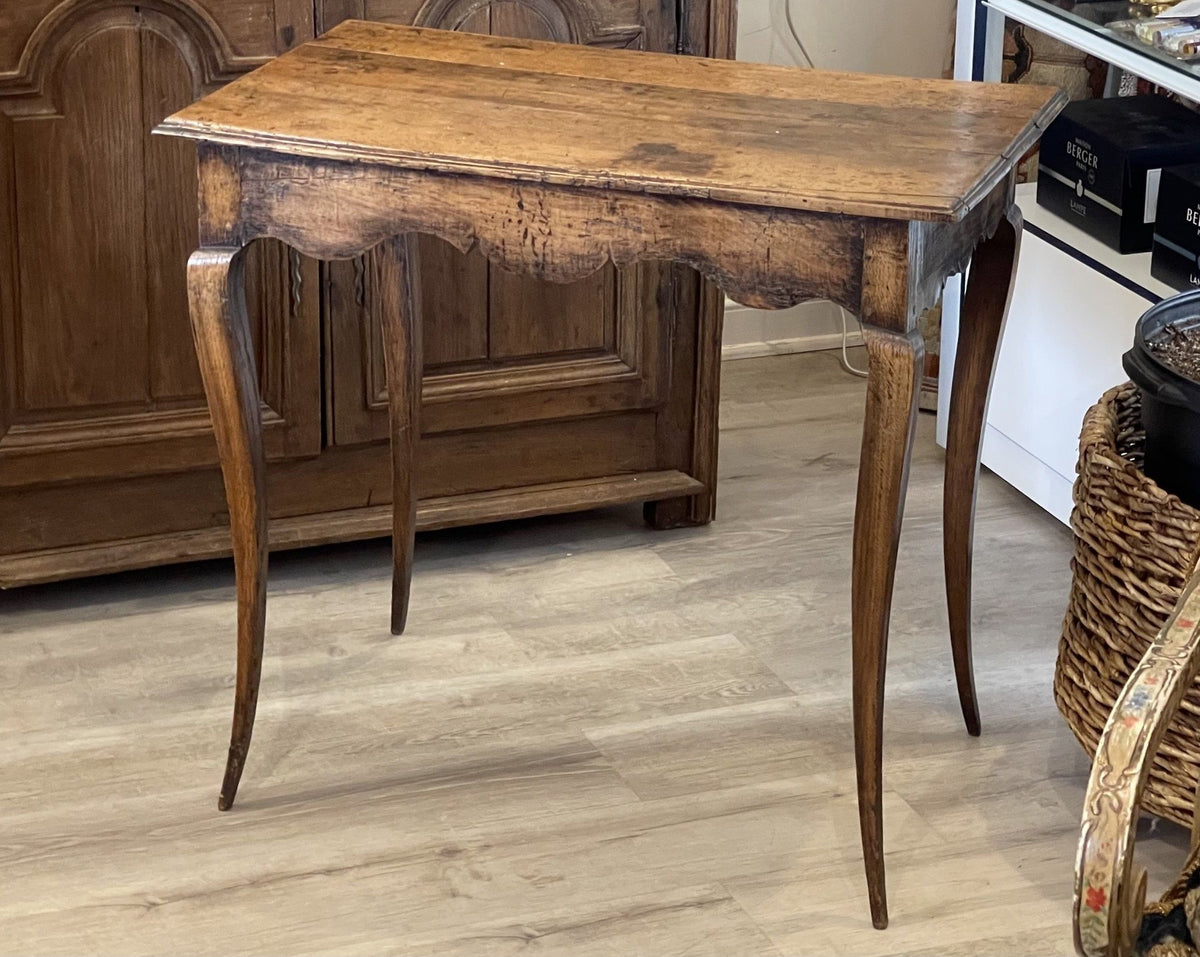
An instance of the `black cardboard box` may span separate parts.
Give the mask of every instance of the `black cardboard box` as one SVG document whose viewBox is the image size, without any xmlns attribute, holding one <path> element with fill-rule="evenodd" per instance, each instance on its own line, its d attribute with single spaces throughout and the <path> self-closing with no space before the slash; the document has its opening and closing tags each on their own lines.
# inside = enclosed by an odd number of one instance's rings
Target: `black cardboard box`
<svg viewBox="0 0 1200 957">
<path fill-rule="evenodd" d="M 1161 177 L 1152 250 L 1151 272 L 1154 277 L 1181 290 L 1200 288 L 1200 163 L 1182 166 L 1164 168 Z"/>
<path fill-rule="evenodd" d="M 1078 101 L 1068 105 L 1046 131 L 1040 145 L 1037 202 L 1121 253 L 1144 252 L 1151 248 L 1160 172 L 1163 167 L 1200 162 L 1200 115 L 1158 95 Z"/>
</svg>

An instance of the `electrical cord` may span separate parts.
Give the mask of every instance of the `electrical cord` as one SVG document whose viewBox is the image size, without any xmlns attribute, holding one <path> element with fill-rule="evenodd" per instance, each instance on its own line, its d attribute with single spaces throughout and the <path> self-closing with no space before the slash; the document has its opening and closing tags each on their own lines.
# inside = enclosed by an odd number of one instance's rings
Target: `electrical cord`
<svg viewBox="0 0 1200 957">
<path fill-rule="evenodd" d="M 782 0 L 786 24 L 787 28 L 801 55 L 809 68 L 816 70 L 815 63 L 806 48 L 798 33 L 793 20 L 791 6 L 791 0 Z"/>
<path fill-rule="evenodd" d="M 839 362 L 843 369 L 850 374 L 862 378 L 868 378 L 868 372 L 852 365 L 849 360 L 848 353 L 848 313 L 844 307 L 838 306 L 842 324 L 842 338 Z"/>
<path fill-rule="evenodd" d="M 856 367 L 850 362 L 848 353 L 849 324 L 847 310 L 839 305 L 842 329 L 841 345 L 839 363 L 846 372 L 854 376 L 864 378 L 868 377 L 868 372 Z M 792 15 L 791 0 L 782 0 L 785 20 L 787 29 L 801 56 L 810 69 L 817 69 L 814 61 L 809 53 L 796 28 Z"/>
</svg>

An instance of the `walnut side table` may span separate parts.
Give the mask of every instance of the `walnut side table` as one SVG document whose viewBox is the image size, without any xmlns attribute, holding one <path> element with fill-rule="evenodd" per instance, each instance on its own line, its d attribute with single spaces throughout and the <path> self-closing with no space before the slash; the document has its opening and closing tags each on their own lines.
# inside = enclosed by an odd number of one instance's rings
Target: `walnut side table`
<svg viewBox="0 0 1200 957">
<path fill-rule="evenodd" d="M 1020 219 L 1013 205 L 1014 166 L 1066 100 L 1056 89 L 826 73 L 705 59 L 585 48 L 349 21 L 169 117 L 156 131 L 199 141 L 200 246 L 187 264 L 191 318 L 226 484 L 237 576 L 238 666 L 232 739 L 219 806 L 231 807 L 247 754 L 256 707 L 265 629 L 267 538 L 264 460 L 253 345 L 244 305 L 241 253 L 255 238 L 272 237 L 324 260 L 354 257 L 380 244 L 378 287 L 397 290 L 383 311 L 394 477 L 393 632 L 404 629 L 411 573 L 415 499 L 411 482 L 422 368 L 412 235 L 430 233 L 515 271 L 562 283 L 582 278 L 609 263 L 672 259 L 694 267 L 743 304 L 780 309 L 810 299 L 830 299 L 862 317 L 869 374 L 853 543 L 852 619 L 853 697 L 860 819 L 871 910 L 876 927 L 887 926 L 881 815 L 883 689 L 890 606 L 923 356 L 916 318 L 938 299 L 944 280 L 971 262 L 953 385 L 945 492 L 945 556 L 952 650 L 967 730 L 979 733 L 970 651 L 971 538 L 981 429 L 1019 243 Z"/>
</svg>

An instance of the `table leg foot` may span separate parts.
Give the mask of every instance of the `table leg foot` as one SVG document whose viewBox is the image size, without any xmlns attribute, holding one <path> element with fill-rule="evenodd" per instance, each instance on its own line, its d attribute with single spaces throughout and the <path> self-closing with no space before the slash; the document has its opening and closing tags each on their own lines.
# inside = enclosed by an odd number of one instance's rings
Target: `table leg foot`
<svg viewBox="0 0 1200 957">
<path fill-rule="evenodd" d="M 230 520 L 237 588 L 237 669 L 235 703 L 228 759 L 218 807 L 227 811 L 233 804 L 251 740 L 259 690 L 265 628 L 267 562 L 268 547 L 264 457 L 261 432 L 260 399 L 250 326 L 245 309 L 241 250 L 236 248 L 205 248 L 193 253 L 187 266 L 190 313 L 199 362 L 221 460 Z"/>
<path fill-rule="evenodd" d="M 226 811 L 231 809 L 235 799 L 243 768 L 249 743 L 248 734 L 244 741 L 235 740 L 229 748 L 225 772 L 218 800 L 218 810 Z"/>
<path fill-rule="evenodd" d="M 415 453 L 420 434 L 420 412 L 423 359 L 421 341 L 421 322 L 415 236 L 396 236 L 377 246 L 373 260 L 375 268 L 374 283 L 383 335 L 389 402 L 393 505 L 393 571 L 391 613 L 391 630 L 394 635 L 402 634 L 406 625 L 410 598 L 416 519 Z"/>
<path fill-rule="evenodd" d="M 952 653 L 961 708 L 968 733 L 977 737 L 982 731 L 973 674 L 971 624 L 972 555 L 974 517 L 982 435 L 997 350 L 1010 300 L 1020 239 L 1020 216 L 1016 210 L 1001 222 L 995 236 L 981 244 L 973 257 L 960 324 L 949 415 L 944 491 L 944 563 Z"/>
<path fill-rule="evenodd" d="M 852 632 L 854 724 L 860 824 L 871 914 L 875 928 L 884 929 L 888 923 L 883 848 L 882 791 L 882 731 L 887 640 L 896 561 L 923 366 L 924 346 L 919 333 L 900 334 L 865 325 L 863 338 L 867 347 L 869 374 L 854 531 L 852 598 Z"/>
</svg>

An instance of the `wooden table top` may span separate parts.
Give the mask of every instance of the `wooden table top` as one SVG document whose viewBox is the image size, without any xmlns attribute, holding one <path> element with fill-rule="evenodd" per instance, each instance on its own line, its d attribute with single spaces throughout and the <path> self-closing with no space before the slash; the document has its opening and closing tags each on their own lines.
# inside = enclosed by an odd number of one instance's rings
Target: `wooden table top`
<svg viewBox="0 0 1200 957">
<path fill-rule="evenodd" d="M 961 219 L 1033 144 L 1067 99 L 1056 88 L 858 75 L 661 54 L 589 48 L 349 20 L 165 119 L 156 131 L 211 142 L 397 167 L 892 219 L 951 221 Z"/>
</svg>

